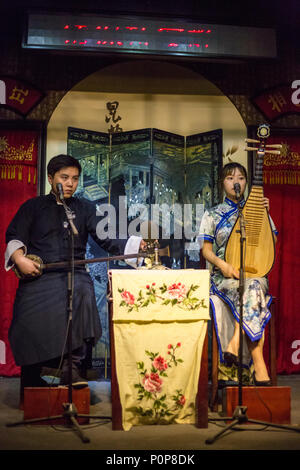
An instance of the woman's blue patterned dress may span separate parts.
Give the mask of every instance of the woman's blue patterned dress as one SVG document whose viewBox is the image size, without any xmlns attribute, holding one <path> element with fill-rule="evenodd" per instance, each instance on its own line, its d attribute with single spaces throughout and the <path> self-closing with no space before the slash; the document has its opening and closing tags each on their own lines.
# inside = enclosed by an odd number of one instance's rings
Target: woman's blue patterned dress
<svg viewBox="0 0 300 470">
<path fill-rule="evenodd" d="M 213 243 L 213 251 L 219 258 L 224 259 L 226 244 L 230 234 L 238 216 L 238 205 L 226 197 L 224 202 L 206 211 L 203 216 L 201 223 L 198 239 L 200 247 L 204 240 Z M 243 328 L 249 338 L 253 341 L 257 341 L 262 337 L 265 327 L 271 316 L 265 297 L 268 290 L 268 280 L 265 278 L 252 278 L 246 280 L 244 289 Z M 229 306 L 234 318 L 239 322 L 239 281 L 235 279 L 225 278 L 220 270 L 216 267 L 208 263 L 209 268 L 211 272 L 211 294 L 215 294 L 222 298 Z M 274 233 L 277 234 L 274 223 L 270 217 L 271 226 Z M 245 199 L 240 204 L 245 205 Z"/>
</svg>

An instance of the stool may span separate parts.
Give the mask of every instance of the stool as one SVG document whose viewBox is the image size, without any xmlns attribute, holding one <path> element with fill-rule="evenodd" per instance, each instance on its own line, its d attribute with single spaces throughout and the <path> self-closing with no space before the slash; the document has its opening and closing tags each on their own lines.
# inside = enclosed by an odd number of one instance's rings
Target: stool
<svg viewBox="0 0 300 470">
<path fill-rule="evenodd" d="M 218 411 L 218 367 L 219 355 L 217 339 L 214 320 L 212 318 L 211 325 L 211 379 L 210 402 L 209 404 L 211 411 Z M 275 328 L 276 306 L 276 300 L 273 296 L 271 304 L 269 308 L 271 313 L 271 318 L 267 326 L 269 330 L 269 364 L 270 378 L 272 386 L 277 386 L 276 358 L 276 339 Z"/>
<path fill-rule="evenodd" d="M 64 405 L 68 403 L 69 395 L 68 387 L 60 387 L 54 388 L 40 387 L 29 388 L 31 387 L 24 387 L 24 400 L 23 404 L 24 414 L 24 420 L 37 420 L 30 424 L 40 424 L 44 425 L 59 424 L 69 424 L 69 418 L 62 415 L 66 409 Z M 86 387 L 78 390 L 74 389 L 72 392 L 73 402 L 79 415 L 85 415 L 81 417 L 78 416 L 78 424 L 89 424 L 90 400 L 90 389 Z"/>
</svg>

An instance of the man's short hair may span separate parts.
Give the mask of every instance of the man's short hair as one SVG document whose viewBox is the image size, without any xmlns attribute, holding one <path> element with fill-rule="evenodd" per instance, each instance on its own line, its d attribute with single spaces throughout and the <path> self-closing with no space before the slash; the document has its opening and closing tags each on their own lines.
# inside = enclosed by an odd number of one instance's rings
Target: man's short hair
<svg viewBox="0 0 300 470">
<path fill-rule="evenodd" d="M 52 177 L 54 177 L 55 173 L 59 171 L 63 168 L 70 167 L 74 167 L 78 168 L 80 176 L 82 169 L 80 164 L 78 160 L 70 155 L 61 154 L 52 158 L 49 162 L 47 166 L 47 174 L 51 176 Z"/>
</svg>

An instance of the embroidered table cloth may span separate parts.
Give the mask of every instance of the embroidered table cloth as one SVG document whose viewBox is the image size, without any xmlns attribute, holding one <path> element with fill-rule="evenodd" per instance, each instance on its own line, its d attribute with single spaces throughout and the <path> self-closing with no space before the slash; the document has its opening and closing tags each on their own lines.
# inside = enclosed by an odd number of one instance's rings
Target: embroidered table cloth
<svg viewBox="0 0 300 470">
<path fill-rule="evenodd" d="M 209 270 L 111 270 L 111 284 L 113 303 L 113 325 L 115 346 L 116 368 L 122 411 L 123 430 L 129 430 L 132 426 L 146 424 L 195 423 L 195 401 L 197 392 L 202 350 L 209 318 Z"/>
</svg>

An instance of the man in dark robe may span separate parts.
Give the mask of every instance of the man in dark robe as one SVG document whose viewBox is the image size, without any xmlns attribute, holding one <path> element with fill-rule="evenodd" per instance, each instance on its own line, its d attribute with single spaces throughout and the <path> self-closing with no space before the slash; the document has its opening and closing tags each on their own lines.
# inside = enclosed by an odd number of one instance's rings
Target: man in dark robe
<svg viewBox="0 0 300 470">
<path fill-rule="evenodd" d="M 94 204 L 84 199 L 72 197 L 77 188 L 81 171 L 81 167 L 77 159 L 67 155 L 58 155 L 50 160 L 47 167 L 48 173 L 48 180 L 52 188 L 50 194 L 28 200 L 20 208 L 8 227 L 6 234 L 6 270 L 14 266 L 22 276 L 16 294 L 13 311 L 13 317 L 9 332 L 9 339 L 16 364 L 22 366 L 23 386 L 40 386 L 47 385 L 40 376 L 42 367 L 51 363 L 57 363 L 63 357 L 61 384 L 68 385 L 67 339 L 68 319 L 68 269 L 56 267 L 40 275 L 39 264 L 25 256 L 27 253 L 36 255 L 42 259 L 44 264 L 70 260 L 70 227 L 62 199 L 74 215 L 73 223 L 78 232 L 74 237 L 74 259 L 84 259 L 89 235 L 106 251 L 114 255 L 128 253 L 127 240 L 99 239 L 97 235 L 97 225 L 99 221 Z M 84 265 L 75 266 L 72 305 L 72 386 L 86 386 L 87 382 L 80 377 L 78 366 L 87 342 L 97 343 L 101 335 L 101 326 L 92 281 Z M 136 236 L 133 250 L 143 249 L 145 242 Z"/>
</svg>

